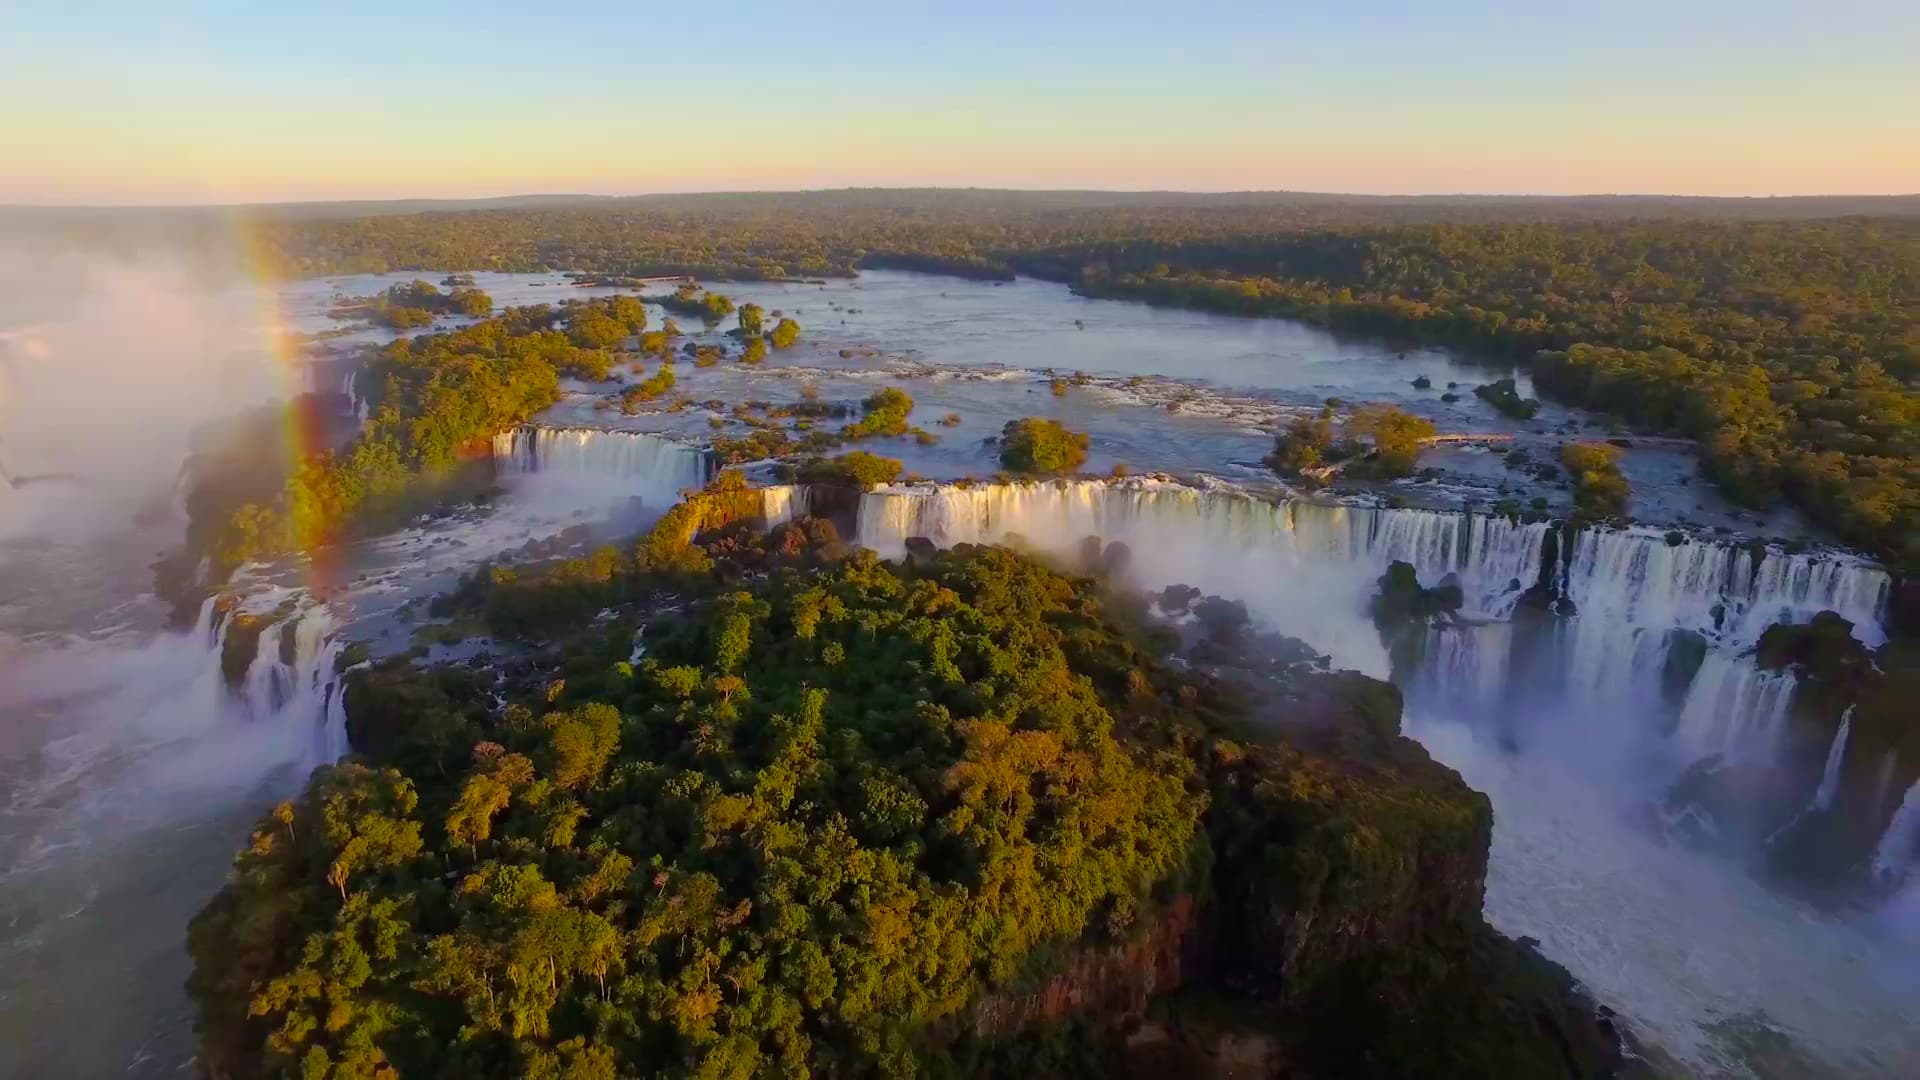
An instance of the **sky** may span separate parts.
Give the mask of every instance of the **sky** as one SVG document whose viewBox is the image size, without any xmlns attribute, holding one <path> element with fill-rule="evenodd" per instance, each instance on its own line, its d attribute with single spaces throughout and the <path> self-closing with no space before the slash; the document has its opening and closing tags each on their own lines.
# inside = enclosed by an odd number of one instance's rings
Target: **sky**
<svg viewBox="0 0 1920 1080">
<path fill-rule="evenodd" d="M 0 0 L 0 204 L 156 204 L 890 186 L 1462 193 L 1858 194 L 1920 191 L 1920 2 L 1900 0 L 1468 3 L 1023 2 L 984 0 L 794 3 L 660 2 L 240 4 Z"/>
</svg>

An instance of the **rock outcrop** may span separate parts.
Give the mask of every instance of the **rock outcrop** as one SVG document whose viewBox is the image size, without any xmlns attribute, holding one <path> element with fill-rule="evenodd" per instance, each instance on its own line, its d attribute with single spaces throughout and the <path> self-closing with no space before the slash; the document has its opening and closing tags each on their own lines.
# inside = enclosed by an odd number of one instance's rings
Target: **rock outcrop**
<svg viewBox="0 0 1920 1080">
<path fill-rule="evenodd" d="M 1493 818 L 1489 801 L 1400 731 L 1401 694 L 1390 684 L 1349 671 L 1332 672 L 1301 643 L 1257 631 L 1229 604 L 1176 587 L 1157 596 L 1161 609 L 1197 614 L 1175 656 L 1206 681 L 1196 705 L 1207 715 L 1240 716 L 1249 730 L 1244 738 L 1208 737 L 1199 751 L 1209 801 L 1205 876 L 1122 944 L 1088 945 L 1060 963 L 1055 974 L 1024 993 L 991 995 L 975 1011 L 976 1035 L 1012 1040 L 1074 1037 L 1077 1055 L 1095 1052 L 1108 1071 L 1134 1076 L 1453 1076 L 1602 1077 L 1619 1071 L 1621 1044 L 1609 1014 L 1584 996 L 1564 969 L 1491 929 L 1481 915 Z"/>
</svg>

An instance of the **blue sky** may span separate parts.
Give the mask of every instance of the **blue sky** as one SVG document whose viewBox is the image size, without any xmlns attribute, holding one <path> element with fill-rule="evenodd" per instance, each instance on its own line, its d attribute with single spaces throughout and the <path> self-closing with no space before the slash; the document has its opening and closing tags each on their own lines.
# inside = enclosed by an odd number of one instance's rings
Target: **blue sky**
<svg viewBox="0 0 1920 1080">
<path fill-rule="evenodd" d="M 1041 187 L 1756 194 L 1920 190 L 1920 3 L 1635 3 L 1560 12 L 1529 4 L 744 4 L 13 4 L 0 12 L 0 202 L 178 202 L 925 184 Z"/>
</svg>

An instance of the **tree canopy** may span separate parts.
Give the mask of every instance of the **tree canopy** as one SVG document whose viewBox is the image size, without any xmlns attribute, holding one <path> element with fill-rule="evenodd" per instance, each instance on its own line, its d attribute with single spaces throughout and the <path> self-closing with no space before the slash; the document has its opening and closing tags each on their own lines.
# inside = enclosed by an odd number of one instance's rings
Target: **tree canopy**
<svg viewBox="0 0 1920 1080">
<path fill-rule="evenodd" d="M 1055 420 L 1029 417 L 1008 422 L 1001 435 L 1000 462 L 1010 472 L 1029 474 L 1052 475 L 1074 472 L 1085 462 L 1089 439 L 1087 435 L 1069 430 Z"/>
<path fill-rule="evenodd" d="M 1638 428 L 1697 437 L 1710 475 L 1739 499 L 1760 506 L 1784 494 L 1851 541 L 1897 561 L 1920 559 L 1920 221 L 1900 200 L 1359 199 L 1324 196 L 872 191 L 646 198 L 587 208 L 393 215 L 353 220 L 265 220 L 259 228 L 268 259 L 286 274 L 452 268 L 534 270 L 564 265 L 620 273 L 693 273 L 712 280 L 851 275 L 859 266 L 892 266 L 1002 280 L 1017 272 L 1069 283 L 1082 293 L 1245 314 L 1293 317 L 1340 330 L 1457 347 L 1530 366 L 1544 394 L 1607 412 Z M 685 310 L 713 314 L 696 291 Z M 769 344 L 787 343 L 776 325 Z"/>
<path fill-rule="evenodd" d="M 643 661 L 629 665 L 606 650 L 600 673 L 493 717 L 462 712 L 446 725 L 398 712 L 448 768 L 409 771 L 350 762 L 318 771 L 306 794 L 267 815 L 229 883 L 191 933 L 209 1064 L 216 1073 L 578 1075 L 912 1072 L 938 1029 L 987 991 L 1015 983 L 1058 946 L 1123 931 L 1188 864 L 1203 803 L 1187 760 L 1118 741 L 1106 699 L 1068 660 L 1069 634 L 1096 610 L 1074 585 L 1021 556 L 984 550 L 907 574 L 863 554 L 825 573 L 718 596 L 691 616 L 650 627 Z"/>
</svg>

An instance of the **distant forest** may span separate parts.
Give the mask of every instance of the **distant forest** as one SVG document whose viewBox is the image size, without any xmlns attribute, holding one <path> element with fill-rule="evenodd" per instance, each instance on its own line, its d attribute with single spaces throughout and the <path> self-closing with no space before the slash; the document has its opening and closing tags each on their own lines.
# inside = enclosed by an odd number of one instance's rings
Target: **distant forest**
<svg viewBox="0 0 1920 1080">
<path fill-rule="evenodd" d="M 1741 199 L 1638 197 L 1519 198 L 913 190 L 850 190 L 597 199 L 553 195 L 490 201 L 481 209 L 396 212 L 385 204 L 325 204 L 257 209 L 250 219 L 265 263 L 286 276 L 410 270 L 576 270 L 615 274 L 690 274 L 708 280 L 831 277 L 884 266 L 1002 280 L 1020 274 L 1068 283 L 1082 293 L 1249 315 L 1289 317 L 1345 331 L 1450 346 L 1522 362 L 1549 396 L 1616 416 L 1640 430 L 1698 437 L 1709 473 L 1734 497 L 1756 507 L 1786 496 L 1839 534 L 1912 572 L 1920 557 L 1920 196 Z"/>
</svg>

